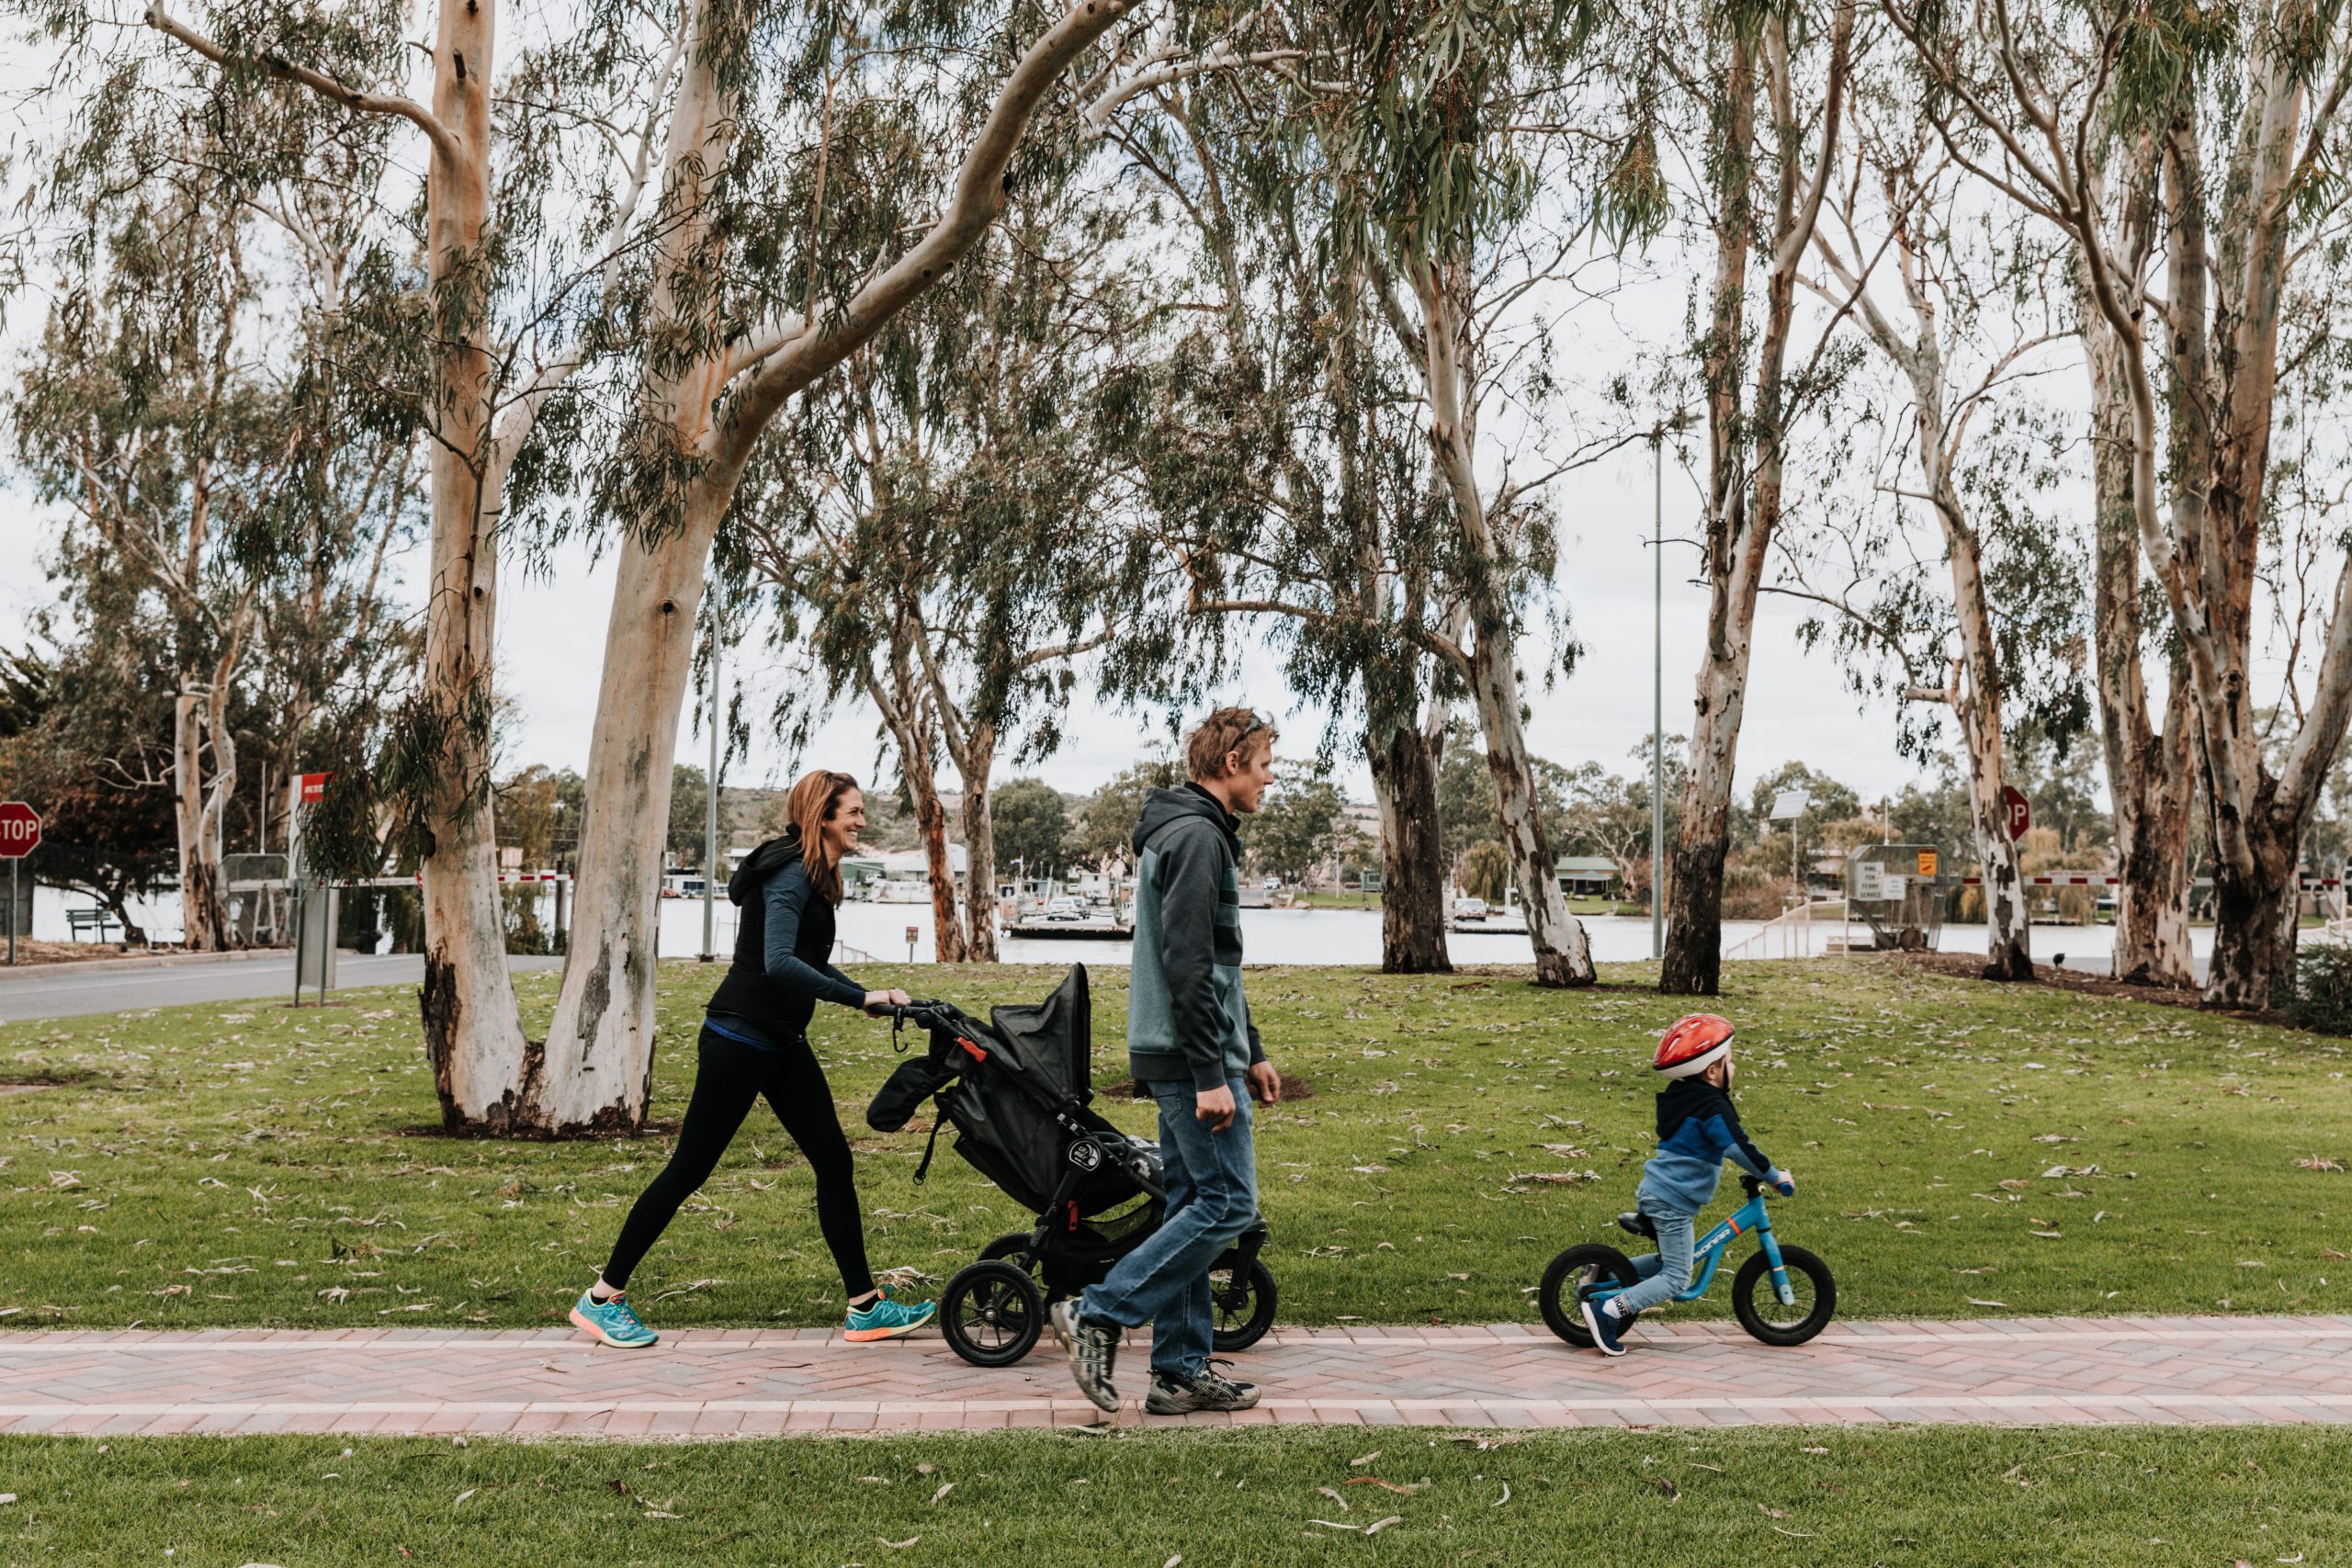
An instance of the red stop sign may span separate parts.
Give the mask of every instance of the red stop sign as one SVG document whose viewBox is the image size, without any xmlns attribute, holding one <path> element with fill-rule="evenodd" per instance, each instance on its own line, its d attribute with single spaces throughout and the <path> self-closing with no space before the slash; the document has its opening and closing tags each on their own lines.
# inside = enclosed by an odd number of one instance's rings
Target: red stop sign
<svg viewBox="0 0 2352 1568">
<path fill-rule="evenodd" d="M 28 804 L 11 801 L 0 804 L 0 859 L 16 859 L 30 853 L 40 842 L 42 824 L 39 815 Z"/>
<path fill-rule="evenodd" d="M 2020 840 L 2030 828 L 2030 809 L 2027 797 L 2013 785 L 2004 784 L 2001 796 L 2004 825 L 2008 837 L 2013 842 Z"/>
</svg>

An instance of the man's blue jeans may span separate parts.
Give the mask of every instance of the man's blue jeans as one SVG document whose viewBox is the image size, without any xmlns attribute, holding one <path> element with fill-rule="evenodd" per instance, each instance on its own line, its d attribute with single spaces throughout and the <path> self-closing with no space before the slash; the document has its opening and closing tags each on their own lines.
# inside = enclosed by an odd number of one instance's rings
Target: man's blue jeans
<svg viewBox="0 0 2352 1568">
<path fill-rule="evenodd" d="M 1159 1107 L 1159 1134 L 1169 1205 L 1160 1228 L 1116 1264 L 1102 1282 L 1085 1290 L 1079 1303 L 1081 1317 L 1134 1328 L 1150 1320 L 1155 1327 L 1150 1369 L 1172 1379 L 1188 1380 L 1204 1370 L 1212 1348 L 1214 1326 L 1208 1271 L 1216 1259 L 1255 1222 L 1257 1212 L 1250 1101 L 1244 1080 L 1237 1077 L 1228 1082 L 1237 1110 L 1227 1130 L 1214 1134 L 1196 1115 L 1195 1092 L 1188 1082 L 1156 1082 L 1148 1086 Z"/>
</svg>

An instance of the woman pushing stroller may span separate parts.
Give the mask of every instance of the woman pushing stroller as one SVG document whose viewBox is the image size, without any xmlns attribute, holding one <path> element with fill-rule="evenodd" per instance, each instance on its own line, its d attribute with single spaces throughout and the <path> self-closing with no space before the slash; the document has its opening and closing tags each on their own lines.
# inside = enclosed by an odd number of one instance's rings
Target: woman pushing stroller
<svg viewBox="0 0 2352 1568">
<path fill-rule="evenodd" d="M 671 1159 L 631 1208 L 601 1276 L 573 1306 L 571 1321 L 610 1347 L 642 1348 L 659 1337 L 638 1318 L 625 1293 L 630 1275 L 684 1201 L 707 1179 L 755 1100 L 763 1096 L 815 1174 L 818 1221 L 848 1296 L 843 1337 L 859 1343 L 904 1336 L 932 1320 L 933 1305 L 901 1302 L 875 1281 L 867 1262 L 849 1146 L 826 1077 L 805 1032 L 820 999 L 875 1013 L 910 1002 L 904 991 L 867 991 L 830 963 L 842 888 L 840 863 L 857 844 L 865 822 L 862 795 L 850 774 L 820 770 L 801 777 L 788 795 L 788 831 L 759 846 L 732 874 L 727 896 L 741 909 L 732 963 L 709 1002 L 698 1040 L 696 1078 Z"/>
</svg>

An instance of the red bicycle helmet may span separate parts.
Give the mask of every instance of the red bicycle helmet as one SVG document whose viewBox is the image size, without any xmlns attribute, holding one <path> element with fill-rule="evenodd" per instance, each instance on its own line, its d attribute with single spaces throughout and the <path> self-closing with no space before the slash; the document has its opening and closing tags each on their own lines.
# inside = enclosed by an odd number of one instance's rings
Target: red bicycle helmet
<svg viewBox="0 0 2352 1568">
<path fill-rule="evenodd" d="M 1699 1075 L 1726 1055 L 1736 1031 L 1732 1023 L 1720 1016 L 1702 1013 L 1685 1016 L 1671 1025 L 1660 1041 L 1653 1063 L 1657 1071 L 1668 1077 L 1678 1078 Z"/>
</svg>

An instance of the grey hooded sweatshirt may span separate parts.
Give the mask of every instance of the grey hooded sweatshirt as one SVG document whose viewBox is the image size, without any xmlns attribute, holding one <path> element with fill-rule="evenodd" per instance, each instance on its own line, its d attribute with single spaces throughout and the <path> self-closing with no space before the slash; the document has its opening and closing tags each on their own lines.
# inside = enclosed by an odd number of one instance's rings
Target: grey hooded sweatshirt
<svg viewBox="0 0 2352 1568">
<path fill-rule="evenodd" d="M 1149 791 L 1131 840 L 1138 861 L 1127 1037 L 1132 1074 L 1138 1083 L 1189 1082 L 1196 1092 L 1222 1088 L 1265 1056 L 1243 995 L 1237 819 L 1198 784 Z"/>
</svg>

